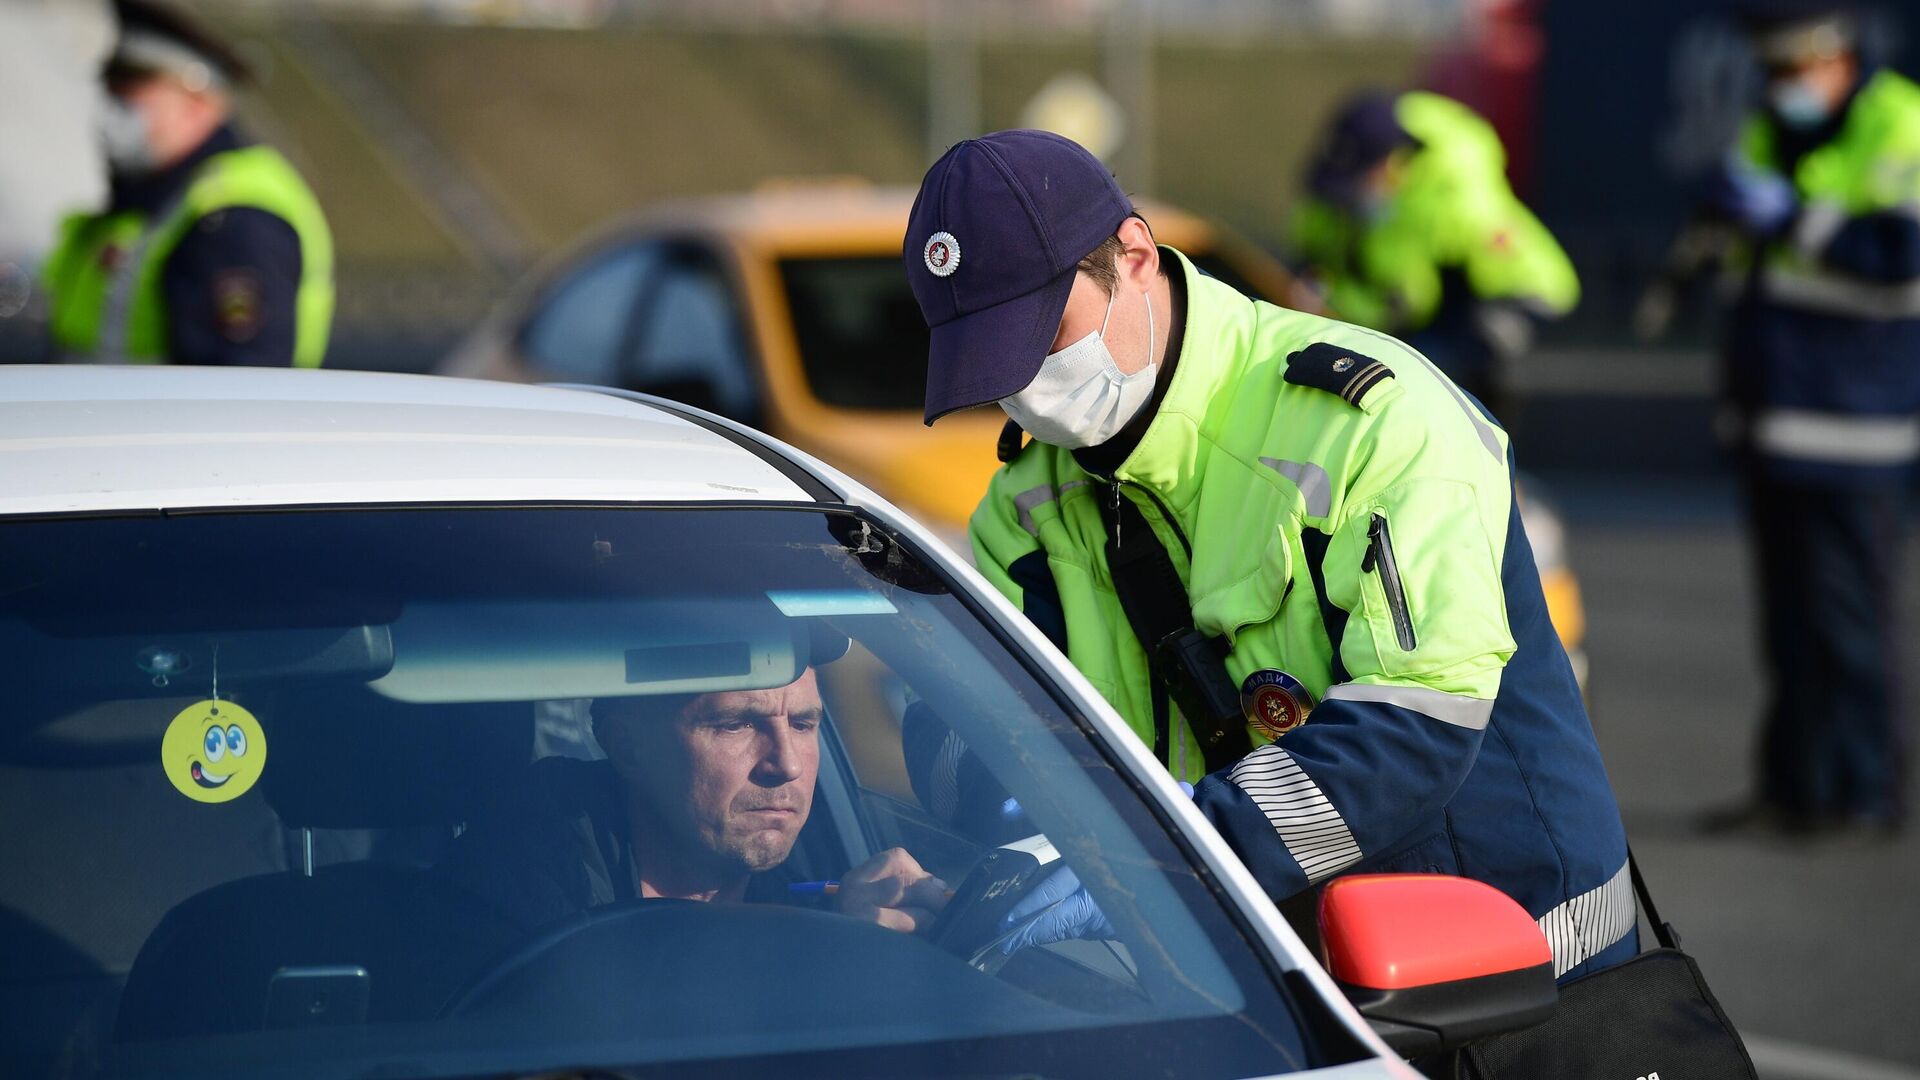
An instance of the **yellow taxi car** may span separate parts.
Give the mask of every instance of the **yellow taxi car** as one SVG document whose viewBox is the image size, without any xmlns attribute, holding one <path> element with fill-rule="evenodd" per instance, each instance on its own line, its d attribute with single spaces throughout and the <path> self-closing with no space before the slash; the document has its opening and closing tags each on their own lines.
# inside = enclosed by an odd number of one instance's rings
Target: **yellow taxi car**
<svg viewBox="0 0 1920 1080">
<path fill-rule="evenodd" d="M 775 185 L 749 194 L 706 198 L 666 205 L 605 230 L 532 277 L 447 359 L 442 373 L 528 381 L 586 382 L 658 393 L 747 422 L 850 473 L 934 525 L 962 551 L 965 522 L 997 465 L 995 447 L 1005 417 L 997 410 L 973 410 L 928 429 L 921 421 L 928 337 L 901 268 L 900 245 L 913 191 L 848 184 Z M 1146 201 L 1140 209 L 1162 241 L 1185 251 L 1202 269 L 1255 296 L 1279 296 L 1289 280 L 1283 268 L 1260 250 L 1182 211 Z"/>
<path fill-rule="evenodd" d="M 749 424 L 842 469 L 932 526 L 957 551 L 969 553 L 964 526 L 998 463 L 996 448 L 1005 417 L 997 408 L 963 411 L 930 428 L 921 423 L 928 335 L 901 267 L 900 246 L 914 191 L 850 181 L 777 183 L 746 193 L 665 203 L 602 230 L 528 278 L 436 368 L 439 373 L 516 381 L 586 383 L 659 394 Z M 1282 303 L 1301 294 L 1282 265 L 1253 244 L 1180 209 L 1143 199 L 1137 204 L 1159 240 L 1185 252 L 1198 268 L 1249 295 Z M 1536 544 L 1551 612 L 1578 666 L 1583 623 L 1576 583 L 1553 543 Z M 1529 509 L 1526 522 L 1532 535 L 1542 514 Z"/>
</svg>

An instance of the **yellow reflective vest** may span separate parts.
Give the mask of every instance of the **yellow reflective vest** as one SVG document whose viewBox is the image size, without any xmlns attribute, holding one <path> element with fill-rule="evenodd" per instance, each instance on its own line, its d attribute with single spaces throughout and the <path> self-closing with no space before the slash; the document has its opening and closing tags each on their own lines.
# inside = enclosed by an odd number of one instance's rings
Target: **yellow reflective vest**
<svg viewBox="0 0 1920 1080">
<path fill-rule="evenodd" d="M 294 367 L 319 367 L 325 354 L 334 304 L 332 239 L 324 215 L 307 184 L 279 152 L 256 144 L 214 154 L 197 166 L 181 197 L 157 216 L 135 211 L 73 215 L 63 223 L 61 237 L 43 272 L 51 300 L 50 329 L 55 345 L 67 360 L 145 363 L 168 362 L 169 319 L 162 287 L 162 271 L 173 252 L 195 223 L 215 211 L 244 207 L 259 209 L 289 222 L 301 247 L 301 277 L 295 297 Z"/>
</svg>

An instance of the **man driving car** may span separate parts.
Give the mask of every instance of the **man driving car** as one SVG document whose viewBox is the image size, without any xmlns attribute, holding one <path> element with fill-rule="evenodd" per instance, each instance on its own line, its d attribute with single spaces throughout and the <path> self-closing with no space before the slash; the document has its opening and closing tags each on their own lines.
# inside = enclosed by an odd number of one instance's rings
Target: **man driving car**
<svg viewBox="0 0 1920 1080">
<path fill-rule="evenodd" d="M 609 760 L 594 762 L 555 757 L 536 760 L 510 814 L 475 824 L 456 846 L 445 865 L 452 878 L 524 929 L 534 930 L 596 906 L 640 898 L 759 903 L 789 903 L 789 876 L 782 872 L 809 814 L 819 762 L 819 727 L 825 717 L 814 671 L 810 666 L 793 683 L 769 689 L 686 695 L 599 699 L 593 703 L 593 729 Z M 833 911 L 905 932 L 921 931 L 946 903 L 946 886 L 901 848 L 883 851 L 843 874 L 830 901 Z"/>
</svg>

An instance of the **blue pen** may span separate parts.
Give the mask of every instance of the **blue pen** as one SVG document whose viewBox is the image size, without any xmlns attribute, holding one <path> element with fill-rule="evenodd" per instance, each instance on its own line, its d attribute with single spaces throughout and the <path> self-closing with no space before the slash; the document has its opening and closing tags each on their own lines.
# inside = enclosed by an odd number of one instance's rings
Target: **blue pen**
<svg viewBox="0 0 1920 1080">
<path fill-rule="evenodd" d="M 836 894 L 840 886 L 839 881 L 809 881 L 789 883 L 788 889 L 791 894 L 800 895 L 820 895 L 831 896 Z"/>
</svg>

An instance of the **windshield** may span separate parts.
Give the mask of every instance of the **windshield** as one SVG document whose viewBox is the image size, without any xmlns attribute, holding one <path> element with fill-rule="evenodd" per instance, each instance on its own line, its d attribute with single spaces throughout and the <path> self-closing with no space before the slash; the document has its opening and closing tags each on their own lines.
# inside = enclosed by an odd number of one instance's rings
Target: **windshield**
<svg viewBox="0 0 1920 1080">
<path fill-rule="evenodd" d="M 1276 982 L 1163 828 L 1016 655 L 899 542 L 850 512 L 744 507 L 435 509 L 184 514 L 0 523 L 0 643 L 17 681 L 0 727 L 7 874 L 0 876 L 0 997 L 10 1075 L 511 1075 L 587 1065 L 684 1076 L 743 1069 L 793 1075 L 1253 1075 L 1299 1069 L 1310 1054 Z"/>
<path fill-rule="evenodd" d="M 925 392 L 929 335 L 897 257 L 877 257 L 788 259 L 779 263 L 800 356 L 812 392 L 824 403 L 845 408 L 921 411 Z M 1261 296 L 1246 279 L 1212 252 L 1186 253 L 1202 273 L 1219 279 L 1247 296 Z"/>
</svg>

